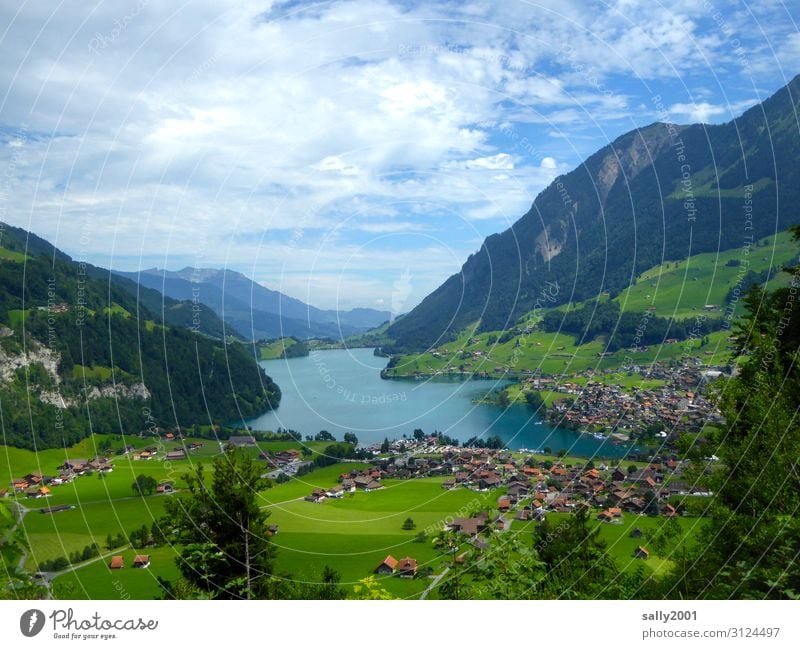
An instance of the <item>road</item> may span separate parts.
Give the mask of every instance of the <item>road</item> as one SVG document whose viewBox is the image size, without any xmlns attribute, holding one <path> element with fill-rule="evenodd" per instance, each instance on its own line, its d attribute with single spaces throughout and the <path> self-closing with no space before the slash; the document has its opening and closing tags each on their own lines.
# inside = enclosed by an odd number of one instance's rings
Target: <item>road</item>
<svg viewBox="0 0 800 649">
<path fill-rule="evenodd" d="M 424 600 L 433 589 L 437 587 L 442 578 L 449 572 L 451 566 L 448 566 L 439 574 L 434 577 L 431 583 L 421 594 L 419 598 L 420 600 Z"/>
</svg>

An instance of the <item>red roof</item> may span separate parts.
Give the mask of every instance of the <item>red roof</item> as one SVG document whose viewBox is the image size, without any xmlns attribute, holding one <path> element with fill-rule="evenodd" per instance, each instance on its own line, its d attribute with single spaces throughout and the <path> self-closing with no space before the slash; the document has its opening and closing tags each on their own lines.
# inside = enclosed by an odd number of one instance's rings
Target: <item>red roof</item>
<svg viewBox="0 0 800 649">
<path fill-rule="evenodd" d="M 417 562 L 414 558 L 407 557 L 400 560 L 398 567 L 400 571 L 416 571 L 417 567 Z"/>
<path fill-rule="evenodd" d="M 112 557 L 109 567 L 112 569 L 120 569 L 124 567 L 124 560 L 121 555 L 117 555 Z"/>
<path fill-rule="evenodd" d="M 398 560 L 393 557 L 392 555 L 388 555 L 383 561 L 380 565 L 386 565 L 394 571 L 398 564 Z"/>
</svg>

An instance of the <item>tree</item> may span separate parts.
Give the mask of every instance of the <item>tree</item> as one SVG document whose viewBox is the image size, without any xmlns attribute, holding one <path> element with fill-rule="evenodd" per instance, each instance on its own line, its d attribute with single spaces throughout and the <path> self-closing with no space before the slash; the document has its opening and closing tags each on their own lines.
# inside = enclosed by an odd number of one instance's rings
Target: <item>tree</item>
<svg viewBox="0 0 800 649">
<path fill-rule="evenodd" d="M 710 522 L 701 532 L 685 563 L 679 563 L 667 577 L 663 596 L 672 597 L 728 599 L 797 599 L 800 594 L 800 519 L 795 515 L 800 508 L 800 492 L 797 479 L 797 459 L 800 455 L 800 427 L 796 410 L 800 399 L 800 306 L 796 294 L 799 267 L 786 269 L 793 274 L 790 286 L 770 293 L 755 285 L 744 299 L 747 315 L 735 328 L 740 373 L 717 391 L 718 406 L 727 423 L 720 430 L 709 433 L 718 461 L 708 474 L 704 465 L 697 466 L 703 485 L 714 494 L 709 508 Z M 796 242 L 800 237 L 800 225 L 791 228 Z"/>
<path fill-rule="evenodd" d="M 386 437 L 381 445 L 380 450 L 381 453 L 388 453 L 390 449 L 390 443 L 388 439 Z"/>
<path fill-rule="evenodd" d="M 413 431 L 413 438 L 418 441 L 422 441 L 424 439 L 425 435 L 424 431 L 418 428 Z"/>
<path fill-rule="evenodd" d="M 638 466 L 632 464 L 628 466 L 627 470 L 628 476 L 632 475 L 638 471 Z"/>
<path fill-rule="evenodd" d="M 143 496 L 152 494 L 156 491 L 158 484 L 155 478 L 151 476 L 140 474 L 135 478 L 135 482 L 131 486 L 131 488 L 135 494 Z"/>
<path fill-rule="evenodd" d="M 176 560 L 182 576 L 189 586 L 213 599 L 238 599 L 271 598 L 279 594 L 278 582 L 272 578 L 274 550 L 267 533 L 266 520 L 269 514 L 260 508 L 257 493 L 266 483 L 261 477 L 262 469 L 246 451 L 228 447 L 224 453 L 214 459 L 211 485 L 207 481 L 202 464 L 198 465 L 194 472 L 185 476 L 188 495 L 169 500 L 165 506 L 167 516 L 160 525 L 163 530 L 172 529 L 172 541 L 182 546 L 180 555 Z"/>
<path fill-rule="evenodd" d="M 326 430 L 322 430 L 313 437 L 317 441 L 336 441 L 334 436 Z"/>
<path fill-rule="evenodd" d="M 526 391 L 525 396 L 526 403 L 532 410 L 538 410 L 544 405 L 544 401 L 539 391 Z"/>
<path fill-rule="evenodd" d="M 343 437 L 344 442 L 352 444 L 354 446 L 358 446 L 359 441 L 356 435 L 351 432 L 346 432 Z"/>
<path fill-rule="evenodd" d="M 507 390 L 503 389 L 498 394 L 497 400 L 499 405 L 504 408 L 506 408 L 510 405 L 511 401 L 509 396 Z"/>
<path fill-rule="evenodd" d="M 387 590 L 380 588 L 374 575 L 372 575 L 358 581 L 354 586 L 352 599 L 361 600 L 390 600 L 395 599 Z"/>
<path fill-rule="evenodd" d="M 413 519 L 409 517 L 404 522 L 401 529 L 409 531 L 412 530 L 416 528 L 416 524 L 414 523 Z"/>
</svg>

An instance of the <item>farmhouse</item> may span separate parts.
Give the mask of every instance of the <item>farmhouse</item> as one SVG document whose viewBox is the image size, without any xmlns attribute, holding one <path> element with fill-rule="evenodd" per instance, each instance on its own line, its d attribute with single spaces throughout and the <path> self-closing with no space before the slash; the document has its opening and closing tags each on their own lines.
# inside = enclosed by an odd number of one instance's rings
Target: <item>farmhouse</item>
<svg viewBox="0 0 800 649">
<path fill-rule="evenodd" d="M 649 551 L 640 545 L 635 551 L 633 555 L 636 558 L 644 559 L 648 559 L 649 555 Z"/>
<path fill-rule="evenodd" d="M 375 574 L 384 575 L 389 575 L 393 574 L 397 568 L 398 564 L 398 560 L 393 557 L 392 555 L 388 555 L 374 570 Z"/>
<path fill-rule="evenodd" d="M 109 569 L 122 569 L 124 566 L 124 558 L 120 555 L 116 555 L 111 557 L 112 558 L 109 564 Z"/>
<path fill-rule="evenodd" d="M 257 445 L 256 439 L 252 436 L 231 436 L 228 440 L 229 444 L 235 447 L 252 447 Z"/>
<path fill-rule="evenodd" d="M 399 561 L 397 568 L 397 571 L 401 578 L 412 578 L 416 576 L 417 568 L 417 562 L 414 558 L 406 557 Z"/>
<path fill-rule="evenodd" d="M 149 555 L 135 555 L 133 562 L 133 568 L 148 568 L 150 565 L 150 559 Z"/>
</svg>

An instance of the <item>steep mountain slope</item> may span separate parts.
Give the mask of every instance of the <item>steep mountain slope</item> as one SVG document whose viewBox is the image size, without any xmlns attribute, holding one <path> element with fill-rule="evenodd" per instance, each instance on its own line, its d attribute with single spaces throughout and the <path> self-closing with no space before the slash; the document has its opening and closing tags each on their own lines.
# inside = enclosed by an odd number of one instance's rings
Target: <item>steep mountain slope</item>
<svg viewBox="0 0 800 649">
<path fill-rule="evenodd" d="M 387 334 L 396 341 L 393 350 L 423 349 L 452 337 L 469 324 L 479 321 L 481 330 L 505 330 L 521 315 L 535 308 L 590 298 L 607 291 L 613 295 L 632 283 L 642 271 L 667 259 L 683 259 L 698 253 L 746 246 L 753 239 L 783 230 L 798 219 L 796 207 L 800 198 L 800 118 L 798 114 L 800 75 L 771 97 L 728 124 L 679 126 L 659 122 L 622 136 L 587 159 L 580 167 L 557 179 L 536 198 L 530 211 L 505 232 L 488 237 L 478 252 L 470 256 L 458 274 L 452 276 L 405 317 L 391 326 Z"/>
<path fill-rule="evenodd" d="M 175 299 L 184 300 L 198 299 L 213 308 L 220 317 L 243 336 L 254 339 L 293 336 L 300 338 L 321 337 L 339 338 L 363 332 L 388 320 L 390 313 L 371 309 L 355 309 L 348 311 L 321 310 L 278 292 L 269 289 L 232 270 L 198 269 L 188 267 L 178 271 L 149 269 L 139 272 L 118 272 L 117 274 L 159 291 Z"/>
<path fill-rule="evenodd" d="M 236 334 L 229 327 L 227 331 L 223 322 L 211 308 L 190 299 L 179 300 L 161 294 L 158 290 L 142 286 L 131 280 L 105 269 L 81 262 L 81 268 L 88 276 L 117 286 L 128 293 L 151 314 L 156 314 L 165 325 L 189 328 L 212 337 L 221 339 L 228 335 Z M 54 261 L 73 262 L 70 256 L 64 253 L 47 241 L 31 232 L 10 225 L 0 224 L 2 231 L 6 238 L 6 243 L 19 248 L 19 254 L 24 254 L 30 257 L 44 256 Z"/>
<path fill-rule="evenodd" d="M 223 423 L 255 416 L 279 404 L 280 390 L 256 363 L 251 350 L 239 343 L 227 343 L 182 327 L 166 324 L 161 311 L 152 312 L 119 284 L 108 280 L 108 272 L 74 261 L 42 240 L 16 228 L 0 225 L 0 413 L 5 444 L 32 448 L 65 447 L 94 432 L 135 434 L 156 427 L 190 426 L 194 424 Z"/>
</svg>

